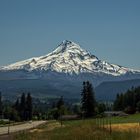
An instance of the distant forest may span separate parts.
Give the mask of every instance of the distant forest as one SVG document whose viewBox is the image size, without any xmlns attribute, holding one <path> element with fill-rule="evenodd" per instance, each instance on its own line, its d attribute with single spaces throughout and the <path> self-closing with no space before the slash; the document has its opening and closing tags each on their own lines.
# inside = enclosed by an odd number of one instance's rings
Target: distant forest
<svg viewBox="0 0 140 140">
<path fill-rule="evenodd" d="M 136 112 L 136 111 L 139 112 L 140 112 L 140 87 L 134 88 L 132 86 L 132 89 L 127 91 L 127 92 L 119 94 L 118 93 L 114 102 L 114 110 L 122 110 L 129 114 L 132 114 Z"/>
<path fill-rule="evenodd" d="M 80 118 L 102 117 L 104 116 L 104 111 L 113 111 L 111 110 L 118 111 L 123 111 L 128 114 L 133 114 L 137 112 L 140 112 L 140 87 L 134 88 L 131 89 L 124 93 L 117 94 L 116 98 L 113 104 L 111 104 L 103 102 L 98 102 L 95 98 L 95 93 L 94 89 L 92 85 L 89 81 L 83 81 L 83 86 L 81 90 L 81 101 L 77 103 L 72 102 L 70 103 L 62 96 L 59 98 L 51 101 L 41 102 L 39 100 L 35 99 L 31 96 L 31 93 L 26 93 L 28 94 L 22 93 L 20 98 L 19 96 L 16 101 L 13 103 L 9 101 L 5 100 L 6 101 L 2 100 L 2 93 L 0 93 L 0 119 L 7 119 L 13 121 L 20 121 L 37 120 L 56 119 L 60 119 L 65 115 L 76 115 Z"/>
</svg>

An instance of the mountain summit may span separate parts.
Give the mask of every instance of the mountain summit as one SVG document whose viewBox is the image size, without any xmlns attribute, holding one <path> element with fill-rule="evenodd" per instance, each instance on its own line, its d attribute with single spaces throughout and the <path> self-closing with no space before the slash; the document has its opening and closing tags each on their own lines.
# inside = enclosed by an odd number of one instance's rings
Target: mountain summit
<svg viewBox="0 0 140 140">
<path fill-rule="evenodd" d="M 55 49 L 55 50 L 47 55 L 39 57 L 36 57 L 26 60 L 15 63 L 8 66 L 1 67 L 0 69 L 1 71 L 24 70 L 31 72 L 32 71 L 53 71 L 61 73 L 73 74 L 88 73 L 92 73 L 96 74 L 103 73 L 115 76 L 118 76 L 123 75 L 127 73 L 137 73 L 139 72 L 131 69 L 130 69 L 117 65 L 111 64 L 105 61 L 102 61 L 95 56 L 80 47 L 81 46 L 71 41 L 65 40 Z"/>
<path fill-rule="evenodd" d="M 62 95 L 68 98 L 79 98 L 81 90 L 81 86 L 83 81 L 90 81 L 96 89 L 97 86 L 103 85 L 103 87 L 107 87 L 105 82 L 121 82 L 121 85 L 119 86 L 120 90 L 114 91 L 114 85 L 112 88 L 108 96 L 108 91 L 103 88 L 99 88 L 97 97 L 102 97 L 99 99 L 106 97 L 111 98 L 109 97 L 114 97 L 116 93 L 119 93 L 133 86 L 139 85 L 139 80 L 135 80 L 140 78 L 140 72 L 138 71 L 127 68 L 117 65 L 111 64 L 105 61 L 100 60 L 99 58 L 87 51 L 83 49 L 77 44 L 71 41 L 64 40 L 55 50 L 48 54 L 44 56 L 31 58 L 26 60 L 22 61 L 6 66 L 0 67 L 0 90 L 4 92 L 6 97 L 12 97 L 10 96 L 16 97 L 17 94 L 21 92 L 29 91 L 34 94 L 35 97 L 41 98 L 50 96 L 51 97 L 62 96 Z M 124 80 L 130 80 L 130 82 L 124 82 Z M 122 85 L 122 83 L 131 83 L 127 84 Z"/>
</svg>

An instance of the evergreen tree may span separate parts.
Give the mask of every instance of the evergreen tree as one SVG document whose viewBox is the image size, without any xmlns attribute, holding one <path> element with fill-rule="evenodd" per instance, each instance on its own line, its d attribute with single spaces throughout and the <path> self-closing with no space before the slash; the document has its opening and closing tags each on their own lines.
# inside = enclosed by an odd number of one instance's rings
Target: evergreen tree
<svg viewBox="0 0 140 140">
<path fill-rule="evenodd" d="M 14 105 L 15 110 L 18 112 L 20 111 L 20 106 L 19 99 L 17 99 Z"/>
<path fill-rule="evenodd" d="M 138 102 L 136 108 L 137 106 L 137 111 L 139 111 L 140 113 L 140 101 Z"/>
<path fill-rule="evenodd" d="M 93 117 L 91 116 L 95 115 L 95 106 L 96 102 L 94 96 L 94 90 L 93 92 L 92 83 L 91 85 L 88 81 L 87 83 L 87 106 L 88 104 L 87 108 L 88 106 L 87 111 L 87 117 Z"/>
<path fill-rule="evenodd" d="M 131 90 L 129 90 L 126 92 L 122 94 L 117 94 L 116 98 L 114 102 L 114 110 L 124 110 L 126 113 L 131 114 L 135 113 L 137 109 L 139 112 L 140 108 L 140 87 L 134 88 L 132 86 Z"/>
<path fill-rule="evenodd" d="M 55 115 L 59 117 L 56 119 L 60 118 L 60 120 L 63 114 L 64 116 L 65 108 L 64 103 L 63 96 L 61 96 L 57 103 L 57 110 L 55 114 Z"/>
<path fill-rule="evenodd" d="M 99 103 L 98 106 L 98 112 L 99 114 L 104 113 L 104 112 L 106 109 L 106 105 L 103 103 Z"/>
<path fill-rule="evenodd" d="M 26 99 L 26 114 L 27 120 L 31 120 L 32 118 L 32 109 L 33 111 L 32 106 L 32 98 L 29 92 Z"/>
<path fill-rule="evenodd" d="M 86 89 L 87 91 L 86 82 L 83 82 L 83 88 L 81 96 L 82 96 L 81 101 L 82 107 L 81 108 L 83 116 L 87 111 L 87 93 Z"/>
<path fill-rule="evenodd" d="M 52 104 L 52 108 L 51 106 L 52 109 L 56 108 L 56 103 L 54 101 Z"/>
<path fill-rule="evenodd" d="M 20 116 L 21 120 L 26 120 L 26 100 L 24 92 L 21 97 L 20 106 Z"/>
<path fill-rule="evenodd" d="M 57 108 L 60 109 L 64 104 L 63 96 L 61 96 L 57 103 Z"/>
<path fill-rule="evenodd" d="M 13 120 L 15 121 L 19 121 L 20 119 L 20 106 L 19 99 L 17 99 L 12 108 L 12 114 L 11 115 Z"/>
<path fill-rule="evenodd" d="M 0 119 L 2 119 L 3 112 L 2 107 L 2 96 L 0 91 Z"/>
<path fill-rule="evenodd" d="M 94 92 L 92 86 L 92 84 L 87 81 L 88 82 L 83 82 L 83 88 L 81 96 L 82 96 L 81 100 L 82 108 L 81 107 L 84 117 L 91 117 L 95 115 L 95 109 L 96 101 L 94 96 Z"/>
<path fill-rule="evenodd" d="M 121 94 L 117 94 L 116 99 L 114 102 L 114 110 L 115 110 L 119 111 L 124 109 L 124 102 L 125 104 L 124 100 L 124 96 L 121 92 Z"/>
</svg>

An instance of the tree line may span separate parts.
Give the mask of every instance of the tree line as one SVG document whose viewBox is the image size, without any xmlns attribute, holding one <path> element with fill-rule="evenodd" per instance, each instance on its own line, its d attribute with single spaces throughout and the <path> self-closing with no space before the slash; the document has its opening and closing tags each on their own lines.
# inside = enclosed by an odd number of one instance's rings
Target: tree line
<svg viewBox="0 0 140 140">
<path fill-rule="evenodd" d="M 132 114 L 136 112 L 136 111 L 140 112 L 140 87 L 135 87 L 137 88 L 132 87 L 131 89 L 126 91 L 126 92 L 119 94 L 118 93 L 114 102 L 114 110 L 124 111 L 129 114 Z"/>
<path fill-rule="evenodd" d="M 71 114 L 75 114 L 79 115 L 80 119 L 81 117 L 84 118 L 88 118 L 93 117 L 100 114 L 101 115 L 103 115 L 103 113 L 106 109 L 106 105 L 103 103 L 98 103 L 95 98 L 95 94 L 94 89 L 92 85 L 89 81 L 84 81 L 83 83 L 83 87 L 81 91 L 81 98 L 80 105 L 75 105 L 73 109 L 71 111 L 68 106 L 66 106 L 62 96 L 61 98 L 60 98 L 57 103 L 53 104 L 52 110 L 51 111 L 51 115 L 52 113 L 55 119 L 59 119 L 61 116 L 62 115 Z"/>
<path fill-rule="evenodd" d="M 17 121 L 25 121 L 35 119 L 61 119 L 59 118 L 63 115 L 74 115 L 76 114 L 81 117 L 87 118 L 96 116 L 97 114 L 101 114 L 105 111 L 106 107 L 105 104 L 101 103 L 98 103 L 95 98 L 95 94 L 94 89 L 92 85 L 89 81 L 84 81 L 83 83 L 83 87 L 81 91 L 81 100 L 80 104 L 74 104 L 76 105 L 66 103 L 62 95 L 57 101 L 51 103 L 51 107 L 50 104 L 48 107 L 47 103 L 39 103 L 41 102 L 34 103 L 30 93 L 27 94 L 27 96 L 24 92 L 19 99 L 18 97 L 17 100 L 12 104 L 10 104 L 6 105 L 2 104 L 2 97 L 0 92 L 0 117 L 3 118 L 12 120 Z"/>
<path fill-rule="evenodd" d="M 16 121 L 24 121 L 31 120 L 32 118 L 32 113 L 33 107 L 32 102 L 32 98 L 29 92 L 28 94 L 27 95 L 26 97 L 25 93 L 22 94 L 20 98 L 18 98 L 14 104 L 6 105 L 5 106 L 2 102 L 2 96 L 0 92 L 0 118 L 8 119 Z"/>
</svg>

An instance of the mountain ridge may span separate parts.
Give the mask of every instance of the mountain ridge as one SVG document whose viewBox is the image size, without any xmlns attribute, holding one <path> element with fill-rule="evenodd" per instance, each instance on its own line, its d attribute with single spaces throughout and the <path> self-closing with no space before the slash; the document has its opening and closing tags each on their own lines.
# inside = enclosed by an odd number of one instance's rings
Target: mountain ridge
<svg viewBox="0 0 140 140">
<path fill-rule="evenodd" d="M 65 40 L 57 47 L 57 48 L 50 53 L 44 56 L 36 57 L 31 58 L 26 60 L 17 62 L 7 66 L 0 67 L 0 71 L 4 71 L 21 70 L 26 70 L 30 72 L 33 71 L 47 71 L 49 70 L 58 72 L 63 73 L 73 74 L 73 73 L 77 74 L 82 73 L 104 73 L 109 74 L 115 76 L 120 76 L 127 73 L 140 73 L 140 71 L 131 69 L 121 66 L 113 64 L 111 64 L 105 61 L 103 61 L 99 59 L 94 55 L 93 55 L 89 52 L 81 48 L 80 45 L 77 44 L 71 41 Z"/>
<path fill-rule="evenodd" d="M 0 90 L 6 94 L 4 95 L 10 96 L 14 96 L 21 92 L 25 92 L 28 91 L 32 92 L 34 96 L 38 97 L 39 96 L 43 97 L 52 96 L 59 96 L 63 95 L 64 97 L 75 98 L 80 97 L 82 85 L 82 81 L 90 81 L 95 89 L 103 82 L 112 82 L 119 81 L 140 79 L 140 71 L 135 70 L 127 68 L 117 65 L 108 63 L 108 62 L 100 60 L 99 58 L 87 51 L 83 49 L 77 44 L 71 41 L 65 40 L 55 49 L 50 53 L 46 55 L 38 57 L 35 57 L 6 66 L 0 67 Z M 104 94 L 105 87 L 101 89 L 104 91 L 99 91 L 99 96 L 96 97 L 105 98 L 100 96 L 110 97 L 109 96 L 113 98 L 115 94 L 113 89 L 107 93 Z M 138 80 L 138 82 L 130 85 L 140 85 Z M 129 86 L 123 86 L 127 88 Z"/>
</svg>

